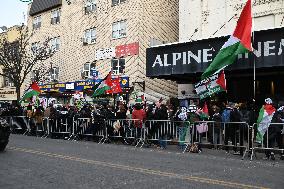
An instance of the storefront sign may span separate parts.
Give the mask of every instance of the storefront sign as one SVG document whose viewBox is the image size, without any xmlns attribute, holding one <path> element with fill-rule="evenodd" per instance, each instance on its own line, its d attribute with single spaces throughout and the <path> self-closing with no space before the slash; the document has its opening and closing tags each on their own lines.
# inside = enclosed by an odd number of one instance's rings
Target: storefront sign
<svg viewBox="0 0 284 189">
<path fill-rule="evenodd" d="M 74 83 L 66 83 L 66 89 L 69 90 L 74 90 L 75 86 L 74 88 Z"/>
<path fill-rule="evenodd" d="M 78 91 L 82 91 L 86 89 L 90 89 L 95 85 L 95 81 L 91 80 L 89 81 L 76 81 L 75 84 L 75 90 Z"/>
<path fill-rule="evenodd" d="M 133 43 L 124 45 L 116 46 L 115 50 L 116 56 L 114 57 L 119 58 L 128 56 L 132 56 L 140 54 L 139 53 L 139 42 L 137 42 Z"/>
<path fill-rule="evenodd" d="M 95 60 L 99 60 L 110 59 L 114 57 L 115 57 L 115 49 L 116 48 L 113 47 L 109 48 L 97 49 L 95 55 Z"/>
<path fill-rule="evenodd" d="M 17 100 L 16 90 L 14 89 L 2 89 L 4 88 L 0 89 L 0 101 L 8 101 Z"/>
<path fill-rule="evenodd" d="M 150 77 L 183 74 L 189 74 L 202 73 L 210 64 L 222 46 L 230 36 L 208 39 L 196 41 L 149 48 L 146 51 L 146 75 Z M 254 51 L 255 57 L 253 53 L 247 54 L 239 55 L 238 60 L 233 64 L 225 68 L 228 70 L 240 70 L 253 68 L 254 62 L 255 61 L 256 68 L 275 67 L 284 67 L 284 28 L 274 29 L 254 32 L 255 34 L 253 46 L 255 50 Z"/>
</svg>

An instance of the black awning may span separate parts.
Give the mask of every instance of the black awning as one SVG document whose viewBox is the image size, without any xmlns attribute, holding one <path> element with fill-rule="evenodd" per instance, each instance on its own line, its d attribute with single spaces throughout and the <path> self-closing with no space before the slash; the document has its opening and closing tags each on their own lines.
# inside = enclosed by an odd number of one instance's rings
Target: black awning
<svg viewBox="0 0 284 189">
<path fill-rule="evenodd" d="M 195 77 L 201 75 L 210 64 L 225 42 L 228 40 L 229 36 L 201 40 L 183 43 L 172 44 L 149 48 L 146 51 L 146 77 L 168 79 L 187 76 L 188 77 Z M 252 53 L 241 55 L 235 63 L 227 67 L 226 70 L 231 71 L 253 69 L 255 60 L 256 69 L 280 67 L 284 67 L 284 28 L 273 29 L 260 31 L 256 31 L 253 44 L 254 49 L 256 49 L 256 57 Z"/>
</svg>

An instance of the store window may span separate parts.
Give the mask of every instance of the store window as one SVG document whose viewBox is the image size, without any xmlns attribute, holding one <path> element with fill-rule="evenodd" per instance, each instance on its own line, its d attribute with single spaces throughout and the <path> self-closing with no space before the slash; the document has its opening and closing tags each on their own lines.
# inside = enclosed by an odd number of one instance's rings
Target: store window
<svg viewBox="0 0 284 189">
<path fill-rule="evenodd" d="M 97 0 L 87 0 L 85 4 L 85 14 L 89 14 L 95 12 L 97 9 Z"/>
<path fill-rule="evenodd" d="M 112 6 L 118 5 L 125 2 L 127 0 L 112 0 Z"/>
<path fill-rule="evenodd" d="M 60 13 L 61 9 L 56 9 L 52 11 L 51 12 L 51 23 L 52 25 L 60 23 Z"/>
<path fill-rule="evenodd" d="M 90 28 L 92 29 L 85 30 L 85 34 L 83 40 L 83 44 L 92 44 L 96 42 L 96 28 Z"/>
<path fill-rule="evenodd" d="M 54 37 L 56 38 L 52 38 L 50 41 L 51 50 L 54 51 L 58 51 L 60 47 L 60 38 L 58 37 Z"/>
<path fill-rule="evenodd" d="M 126 20 L 123 20 L 113 23 L 112 28 L 112 38 L 114 39 L 123 38 L 121 37 L 126 37 Z"/>
<path fill-rule="evenodd" d="M 40 14 L 39 16 L 34 17 L 33 20 L 33 29 L 39 29 L 41 26 L 42 19 Z"/>
<path fill-rule="evenodd" d="M 111 62 L 112 71 L 113 75 L 121 75 L 125 74 L 125 59 L 112 59 Z"/>
</svg>

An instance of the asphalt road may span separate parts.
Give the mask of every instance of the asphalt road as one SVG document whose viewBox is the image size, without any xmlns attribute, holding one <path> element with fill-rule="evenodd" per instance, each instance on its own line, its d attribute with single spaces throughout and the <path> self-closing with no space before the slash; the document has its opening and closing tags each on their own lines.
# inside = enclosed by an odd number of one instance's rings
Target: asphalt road
<svg viewBox="0 0 284 189">
<path fill-rule="evenodd" d="M 51 139 L 43 139 L 29 136 L 11 135 L 10 141 L 5 152 L 0 153 L 0 189 L 33 189 L 37 188 L 44 189 L 78 189 L 101 188 L 106 189 L 111 188 L 115 189 L 170 188 L 180 189 L 197 188 L 272 188 L 279 189 L 284 187 L 284 161 L 243 160 L 239 157 L 227 155 L 222 151 L 211 152 L 204 151 L 199 154 L 187 153 L 183 154 L 176 151 L 162 150 L 146 148 L 136 148 L 129 146 L 110 144 L 99 144 L 92 142 L 82 142 Z"/>
</svg>

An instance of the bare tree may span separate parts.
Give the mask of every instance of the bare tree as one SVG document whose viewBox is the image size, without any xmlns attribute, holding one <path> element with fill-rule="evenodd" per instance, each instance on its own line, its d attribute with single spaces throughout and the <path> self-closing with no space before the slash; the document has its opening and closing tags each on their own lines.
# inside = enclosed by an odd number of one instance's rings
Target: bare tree
<svg viewBox="0 0 284 189">
<path fill-rule="evenodd" d="M 44 42 L 35 49 L 31 49 L 31 45 L 29 43 L 30 38 L 33 34 L 29 34 L 28 29 L 23 25 L 19 27 L 19 37 L 14 42 L 10 42 L 4 37 L 0 43 L 0 69 L 2 69 L 2 72 L 0 72 L 0 75 L 9 79 L 14 85 L 16 89 L 18 103 L 20 99 L 20 89 L 24 82 L 27 77 L 34 68 L 45 60 L 49 59 L 53 55 L 55 51 L 53 51 L 49 44 L 50 39 L 45 40 Z"/>
</svg>

